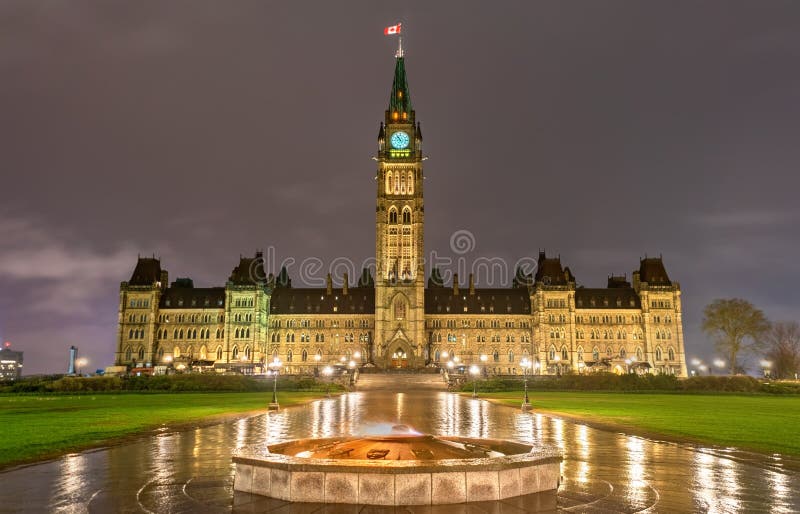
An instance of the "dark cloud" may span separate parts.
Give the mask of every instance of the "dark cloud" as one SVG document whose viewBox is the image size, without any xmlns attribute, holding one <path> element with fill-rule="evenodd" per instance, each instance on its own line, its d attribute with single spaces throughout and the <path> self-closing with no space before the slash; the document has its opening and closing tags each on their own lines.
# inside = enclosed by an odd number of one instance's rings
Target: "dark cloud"
<svg viewBox="0 0 800 514">
<path fill-rule="evenodd" d="M 66 4 L 26 0 L 0 2 L 0 154 L 3 158 L 0 236 L 0 335 L 26 352 L 26 370 L 32 372 L 63 369 L 67 347 L 75 343 L 100 367 L 112 360 L 119 282 L 128 278 L 138 253 L 160 255 L 172 276 L 192 276 L 199 284 L 222 284 L 241 254 L 273 245 L 279 258 L 315 256 L 328 263 L 340 255 L 360 261 L 374 254 L 374 164 L 370 159 L 390 87 L 394 41 L 379 34 L 385 25 L 403 20 L 412 100 L 423 125 L 426 151 L 426 248 L 446 253 L 453 230 L 469 229 L 477 238 L 473 255 L 517 260 L 543 249 L 560 254 L 584 285 L 602 285 L 609 273 L 631 272 L 644 254 L 663 254 L 669 272 L 683 287 L 688 353 L 710 356 L 710 345 L 698 329 L 703 304 L 718 296 L 743 296 L 763 307 L 771 317 L 797 319 L 796 233 L 800 119 L 800 6 L 795 2 L 485 2 L 377 4 L 373 2 L 87 2 Z"/>
</svg>

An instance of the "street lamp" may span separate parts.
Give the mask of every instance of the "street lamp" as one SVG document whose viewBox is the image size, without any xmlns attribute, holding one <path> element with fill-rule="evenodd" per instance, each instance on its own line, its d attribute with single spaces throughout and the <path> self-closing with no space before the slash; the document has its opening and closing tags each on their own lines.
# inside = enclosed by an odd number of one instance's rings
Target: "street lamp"
<svg viewBox="0 0 800 514">
<path fill-rule="evenodd" d="M 86 365 L 87 365 L 88 361 L 86 358 L 80 358 L 76 360 L 77 372 L 77 376 L 82 376 L 81 372 L 81 368 Z"/>
<path fill-rule="evenodd" d="M 330 366 L 326 366 L 323 370 L 323 375 L 328 378 L 332 375 L 334 369 Z M 330 381 L 326 379 L 326 397 L 330 398 Z"/>
<path fill-rule="evenodd" d="M 473 376 L 473 398 L 477 398 L 476 384 L 477 382 L 477 376 L 480 372 L 480 368 L 478 366 L 474 365 L 472 366 L 471 366 L 469 370 L 470 372 Z"/>
<path fill-rule="evenodd" d="M 697 368 L 701 371 L 704 372 L 709 370 L 709 367 L 704 364 L 702 364 Z"/>
<path fill-rule="evenodd" d="M 316 378 L 317 377 L 319 376 L 319 367 L 318 367 L 321 360 L 321 355 L 317 352 L 314 356 L 315 366 L 315 370 L 314 374 Z"/>
<path fill-rule="evenodd" d="M 482 367 L 482 372 L 484 376 L 488 376 L 486 369 L 486 363 L 488 359 L 488 356 L 482 353 L 479 357 Z"/>
<path fill-rule="evenodd" d="M 531 406 L 528 394 L 528 373 L 532 366 L 531 361 L 527 358 L 523 358 L 520 364 L 523 368 L 524 382 L 524 397 L 521 408 L 524 411 L 530 410 Z"/>
<path fill-rule="evenodd" d="M 722 369 L 726 366 L 726 362 L 722 359 L 715 359 L 713 362 L 714 366 L 715 366 L 720 369 L 720 372 L 723 373 Z"/>
<path fill-rule="evenodd" d="M 279 404 L 277 398 L 277 380 L 279 372 L 280 366 L 282 365 L 281 361 L 277 358 L 275 358 L 271 364 L 270 362 L 269 367 L 273 369 L 273 394 L 272 401 L 269 405 L 269 410 L 279 410 Z"/>
</svg>

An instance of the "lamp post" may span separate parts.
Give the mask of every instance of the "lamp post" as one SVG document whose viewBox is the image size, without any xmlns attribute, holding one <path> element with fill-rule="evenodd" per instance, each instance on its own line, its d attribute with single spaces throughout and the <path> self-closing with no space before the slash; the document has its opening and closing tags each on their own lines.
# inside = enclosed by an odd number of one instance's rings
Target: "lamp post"
<svg viewBox="0 0 800 514">
<path fill-rule="evenodd" d="M 323 370 L 323 374 L 328 380 L 325 381 L 326 385 L 325 397 L 330 398 L 330 381 L 329 379 L 333 371 L 333 368 L 330 366 L 326 366 Z"/>
<path fill-rule="evenodd" d="M 699 368 L 700 365 L 702 365 L 702 361 L 701 360 L 697 358 L 693 358 L 691 361 L 692 366 L 696 367 L 694 368 Z M 696 373 L 697 370 L 696 369 L 691 371 L 693 376 L 697 374 Z"/>
<path fill-rule="evenodd" d="M 477 385 L 477 376 L 480 372 L 480 368 L 478 366 L 474 365 L 472 366 L 471 366 L 469 371 L 473 376 L 473 393 L 472 397 L 477 399 L 476 383 Z"/>
<path fill-rule="evenodd" d="M 84 366 L 89 362 L 86 358 L 79 358 L 76 360 L 77 370 L 77 375 L 82 377 L 81 368 Z"/>
<path fill-rule="evenodd" d="M 520 364 L 523 368 L 524 382 L 524 396 L 521 408 L 522 411 L 526 411 L 530 410 L 531 406 L 528 393 L 528 373 L 532 366 L 531 361 L 527 358 L 523 358 Z"/>
<path fill-rule="evenodd" d="M 273 392 L 272 401 L 269 405 L 269 410 L 279 410 L 279 404 L 277 398 L 277 380 L 281 364 L 282 364 L 280 360 L 276 358 L 268 367 L 273 368 Z"/>
<path fill-rule="evenodd" d="M 488 376 L 486 369 L 486 363 L 488 359 L 488 355 L 482 354 L 478 357 L 481 363 L 482 371 L 482 373 L 484 377 Z"/>
<path fill-rule="evenodd" d="M 720 369 L 720 373 L 724 373 L 724 369 L 726 365 L 726 362 L 722 359 L 715 359 L 713 363 L 715 367 L 716 367 Z"/>
</svg>

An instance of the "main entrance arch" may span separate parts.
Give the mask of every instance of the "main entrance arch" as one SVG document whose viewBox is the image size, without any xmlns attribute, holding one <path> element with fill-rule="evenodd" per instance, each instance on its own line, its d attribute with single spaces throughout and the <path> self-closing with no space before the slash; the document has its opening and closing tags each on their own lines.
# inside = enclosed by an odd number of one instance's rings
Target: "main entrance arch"
<svg viewBox="0 0 800 514">
<path fill-rule="evenodd" d="M 403 339 L 395 339 L 395 340 L 386 345 L 386 351 L 384 355 L 384 360 L 386 368 L 393 369 L 404 369 L 413 365 L 414 361 L 414 352 L 412 347 L 409 342 Z"/>
</svg>

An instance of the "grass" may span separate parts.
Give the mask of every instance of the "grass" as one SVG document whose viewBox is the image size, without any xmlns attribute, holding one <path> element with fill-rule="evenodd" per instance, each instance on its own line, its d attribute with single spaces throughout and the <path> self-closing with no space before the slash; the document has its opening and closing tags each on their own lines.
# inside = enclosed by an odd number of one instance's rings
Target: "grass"
<svg viewBox="0 0 800 514">
<path fill-rule="evenodd" d="M 266 409 L 272 394 L 246 392 L 242 393 L 111 393 L 75 395 L 0 395 L 0 468 L 18 463 L 34 461 L 74 451 L 103 445 L 121 438 L 167 425 L 171 426 L 200 421 L 215 417 Z M 278 400 L 283 408 L 322 396 L 320 392 L 278 392 Z"/>
<path fill-rule="evenodd" d="M 712 394 L 637 394 L 590 392 L 535 392 L 529 394 L 534 410 L 564 415 L 642 435 L 661 436 L 669 439 L 738 447 L 766 453 L 780 453 L 800 456 L 800 440 L 797 436 L 797 428 L 800 424 L 800 396 Z M 500 403 L 519 407 L 523 395 L 522 391 L 508 392 L 480 393 L 481 398 L 493 399 Z"/>
</svg>

